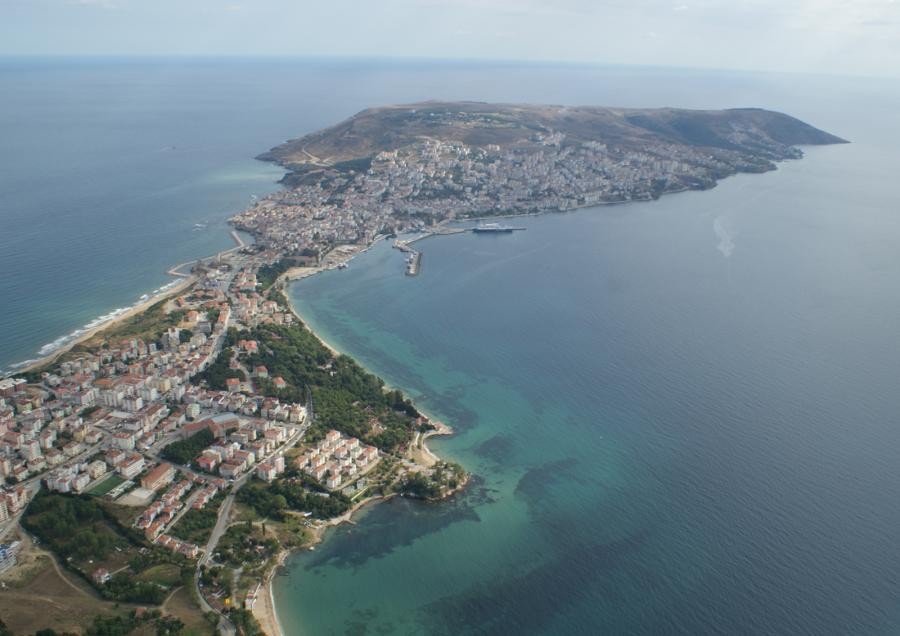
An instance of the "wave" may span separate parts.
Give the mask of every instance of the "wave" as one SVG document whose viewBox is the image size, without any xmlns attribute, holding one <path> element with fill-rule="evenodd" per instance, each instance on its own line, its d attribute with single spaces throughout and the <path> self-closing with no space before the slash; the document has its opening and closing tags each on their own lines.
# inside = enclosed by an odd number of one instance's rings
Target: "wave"
<svg viewBox="0 0 900 636">
<path fill-rule="evenodd" d="M 118 308 L 106 314 L 100 316 L 92 320 L 81 327 L 49 343 L 42 346 L 38 351 L 39 356 L 43 357 L 51 354 L 91 330 L 110 322 L 122 314 L 130 310 L 139 303 L 131 306 Z"/>
<path fill-rule="evenodd" d="M 94 319 L 80 327 L 40 347 L 37 352 L 39 358 L 26 360 L 9 365 L 8 369 L 14 371 L 30 365 L 70 344 L 92 330 L 110 323 L 125 313 L 145 303 L 155 301 L 157 297 L 169 291 L 181 282 L 180 280 L 173 280 L 159 287 L 148 294 L 144 294 L 134 303 L 128 306 L 117 308 Z"/>
</svg>

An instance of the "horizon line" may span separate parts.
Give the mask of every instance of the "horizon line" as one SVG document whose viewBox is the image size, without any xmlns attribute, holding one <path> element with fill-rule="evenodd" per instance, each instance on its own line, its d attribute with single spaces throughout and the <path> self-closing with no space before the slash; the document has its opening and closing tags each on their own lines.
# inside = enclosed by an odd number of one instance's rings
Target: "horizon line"
<svg viewBox="0 0 900 636">
<path fill-rule="evenodd" d="M 852 78 L 857 79 L 875 79 L 900 80 L 900 75 L 877 75 L 865 73 L 838 73 L 815 70 L 742 68 L 592 61 L 578 60 L 548 59 L 412 56 L 341 54 L 234 54 L 194 53 L 165 54 L 159 53 L 124 54 L 112 53 L 0 53 L 0 62 L 17 61 L 73 61 L 143 62 L 182 61 L 209 62 L 300 61 L 304 60 L 327 61 L 340 63 L 365 62 L 375 64 L 401 64 L 420 63 L 443 65 L 473 65 L 567 67 L 577 68 L 655 70 L 718 73 Z"/>
</svg>

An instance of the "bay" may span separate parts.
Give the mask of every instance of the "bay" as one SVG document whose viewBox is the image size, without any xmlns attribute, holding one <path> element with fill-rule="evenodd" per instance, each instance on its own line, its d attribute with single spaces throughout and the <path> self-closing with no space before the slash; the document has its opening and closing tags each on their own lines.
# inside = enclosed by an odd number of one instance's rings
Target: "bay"
<svg viewBox="0 0 900 636">
<path fill-rule="evenodd" d="M 528 230 L 504 236 L 460 235 L 425 240 L 421 276 L 404 277 L 402 256 L 384 243 L 340 270 L 295 283 L 290 297 L 310 325 L 332 343 L 413 396 L 427 411 L 457 427 L 457 436 L 432 444 L 438 453 L 465 465 L 476 477 L 465 493 L 442 505 L 395 500 L 367 509 L 356 525 L 339 528 L 314 552 L 294 555 L 273 587 L 280 620 L 290 634 L 886 634 L 898 631 L 898 475 L 900 344 L 897 333 L 900 227 L 890 156 L 900 139 L 888 113 L 898 96 L 889 85 L 878 102 L 830 85 L 811 95 L 806 84 L 792 99 L 819 115 L 811 120 L 853 140 L 853 145 L 808 149 L 806 159 L 781 165 L 776 173 L 730 177 L 712 191 L 683 193 L 655 201 L 516 220 Z"/>
<path fill-rule="evenodd" d="M 489 634 L 655 633 L 878 634 L 897 632 L 898 416 L 898 195 L 894 186 L 900 88 L 889 80 L 668 69 L 384 60 L 5 60 L 0 63 L 0 268 L 0 367 L 34 355 L 41 347 L 163 283 L 168 266 L 231 246 L 223 220 L 272 188 L 281 172 L 250 158 L 286 138 L 312 131 L 372 105 L 432 99 L 713 108 L 754 105 L 784 111 L 853 141 L 849 146 L 817 148 L 773 173 L 732 177 L 712 191 L 669 196 L 652 203 L 616 206 L 521 220 L 528 230 L 504 237 L 457 236 L 425 241 L 422 275 L 407 279 L 400 255 L 383 243 L 341 270 L 295 284 L 290 294 L 311 326 L 458 429 L 455 438 L 432 442 L 436 451 L 465 465 L 476 476 L 470 489 L 448 503 L 428 506 L 399 499 L 367 510 L 356 525 L 339 528 L 317 551 L 293 556 L 274 586 L 279 615 L 288 633 Z"/>
</svg>

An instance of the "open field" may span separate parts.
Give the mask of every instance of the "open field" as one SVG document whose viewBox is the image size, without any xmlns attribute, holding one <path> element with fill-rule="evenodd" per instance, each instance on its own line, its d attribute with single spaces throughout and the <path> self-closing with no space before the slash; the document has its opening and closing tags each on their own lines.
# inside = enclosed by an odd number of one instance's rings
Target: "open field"
<svg viewBox="0 0 900 636">
<path fill-rule="evenodd" d="M 0 617 L 14 634 L 31 634 L 40 629 L 50 628 L 60 632 L 82 632 L 92 621 L 95 616 L 101 614 L 106 616 L 123 615 L 130 611 L 131 606 L 120 604 L 117 608 L 115 603 L 103 600 L 82 580 L 59 569 L 45 553 L 39 553 L 35 562 L 37 567 L 18 583 L 10 583 L 6 589 L 0 590 Z"/>
<path fill-rule="evenodd" d="M 181 587 L 172 594 L 163 606 L 164 612 L 175 616 L 183 622 L 185 626 L 182 636 L 211 636 L 215 631 L 214 626 L 209 622 L 193 600 L 189 588 Z"/>
<path fill-rule="evenodd" d="M 156 583 L 165 587 L 173 587 L 179 584 L 181 580 L 181 571 L 179 567 L 170 563 L 166 563 L 153 566 L 145 570 L 135 577 L 136 580 Z"/>
</svg>

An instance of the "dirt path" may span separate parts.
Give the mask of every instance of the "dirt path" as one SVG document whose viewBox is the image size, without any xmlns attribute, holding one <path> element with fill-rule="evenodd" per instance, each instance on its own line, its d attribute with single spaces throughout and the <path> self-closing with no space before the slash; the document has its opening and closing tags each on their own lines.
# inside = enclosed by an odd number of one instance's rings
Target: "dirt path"
<svg viewBox="0 0 900 636">
<path fill-rule="evenodd" d="M 58 576 L 70 587 L 75 590 L 80 594 L 89 598 L 94 599 L 96 597 L 82 588 L 76 585 L 67 577 L 59 566 L 55 558 L 47 552 L 42 552 L 49 557 L 52 564 Z"/>
<path fill-rule="evenodd" d="M 165 614 L 169 613 L 168 608 L 168 604 L 171 599 L 177 592 L 183 588 L 183 586 L 179 586 L 174 588 L 166 598 L 163 602 L 160 607 L 160 611 L 165 615 Z"/>
</svg>

